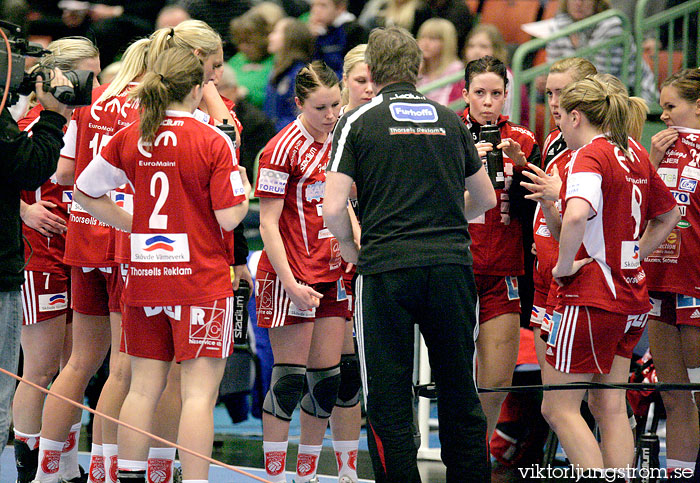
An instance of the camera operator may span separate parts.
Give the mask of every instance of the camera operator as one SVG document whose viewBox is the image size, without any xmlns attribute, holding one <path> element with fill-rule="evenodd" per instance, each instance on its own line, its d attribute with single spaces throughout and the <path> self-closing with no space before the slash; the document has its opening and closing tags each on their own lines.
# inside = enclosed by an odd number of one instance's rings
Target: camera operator
<svg viewBox="0 0 700 483">
<path fill-rule="evenodd" d="M 20 190 L 37 190 L 56 170 L 60 150 L 63 145 L 63 127 L 70 118 L 73 109 L 61 103 L 51 94 L 44 90 L 43 79 L 39 76 L 35 86 L 38 101 L 45 107 L 32 130 L 32 136 L 20 131 L 6 106 L 0 114 L 0 335 L 0 368 L 15 373 L 18 365 L 22 319 L 21 293 L 20 289 L 24 279 L 23 269 L 25 264 L 20 214 Z M 15 387 L 15 381 L 6 375 L 0 373 L 0 447 L 4 447 L 7 440 L 10 417 L 10 406 Z M 54 69 L 50 85 L 54 87 L 72 85 L 58 69 Z"/>
</svg>

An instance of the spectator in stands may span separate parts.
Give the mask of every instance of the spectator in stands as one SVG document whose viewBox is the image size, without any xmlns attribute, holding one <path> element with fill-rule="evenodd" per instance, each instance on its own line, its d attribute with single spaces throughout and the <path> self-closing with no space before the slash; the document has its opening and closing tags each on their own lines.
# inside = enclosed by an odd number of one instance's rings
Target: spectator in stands
<svg viewBox="0 0 700 483">
<path fill-rule="evenodd" d="M 314 39 L 307 25 L 295 19 L 285 18 L 277 23 L 270 34 L 269 38 L 268 51 L 275 56 L 274 65 L 267 88 L 264 111 L 269 118 L 274 122 L 276 131 L 280 130 L 295 119 L 297 110 L 295 102 L 295 81 L 296 75 L 311 58 L 314 47 Z"/>
<path fill-rule="evenodd" d="M 418 0 L 368 0 L 358 19 L 359 23 L 370 30 L 377 27 L 399 26 L 411 31 L 415 20 L 415 12 L 419 2 Z"/>
<path fill-rule="evenodd" d="M 492 56 L 507 65 L 508 58 L 508 54 L 505 41 L 502 35 L 496 26 L 492 24 L 477 24 L 470 32 L 465 46 L 463 51 L 465 63 L 475 60 L 488 55 Z M 513 94 L 506 97 L 502 114 L 506 116 L 511 116 Z M 507 73 L 508 85 L 513 86 L 513 75 L 511 69 L 507 66 Z M 521 119 L 521 124 L 527 124 L 526 122 Z"/>
<path fill-rule="evenodd" d="M 228 65 L 224 65 L 222 76 L 217 87 L 220 94 L 235 103 L 234 110 L 243 127 L 241 134 L 240 154 L 239 165 L 245 167 L 250 178 L 254 177 L 254 164 L 256 156 L 267 143 L 276 133 L 274 126 L 264 113 L 247 99 L 244 87 L 239 85 L 235 71 Z"/>
<path fill-rule="evenodd" d="M 572 35 L 559 38 L 548 43 L 546 49 L 547 61 L 553 61 L 567 57 L 574 56 L 577 49 L 602 43 L 623 32 L 621 20 L 615 16 L 607 19 L 584 31 Z M 607 0 L 561 0 L 560 10 L 554 18 L 555 26 L 554 31 L 559 31 L 574 23 L 611 8 Z M 609 73 L 619 78 L 623 78 L 622 66 L 623 54 L 623 46 L 618 44 L 598 51 L 590 59 L 596 66 L 599 71 Z M 654 77 L 649 67 L 643 62 L 641 76 L 642 76 L 641 91 L 637 94 L 648 102 L 655 102 L 659 99 Z M 630 59 L 627 83 L 630 88 L 635 85 L 635 63 L 633 59 L 635 52 L 635 44 L 630 43 Z"/>
<path fill-rule="evenodd" d="M 120 1 L 106 1 L 102 3 L 91 3 L 88 12 L 92 24 L 92 28 L 95 33 L 95 43 L 100 47 L 100 58 L 102 65 L 108 65 L 116 60 L 130 42 L 134 40 L 148 35 L 153 32 L 157 15 L 165 3 L 164 0 L 141 0 L 132 2 Z"/>
<path fill-rule="evenodd" d="M 356 20 L 355 16 L 346 10 L 347 5 L 346 0 L 313 0 L 308 24 L 312 34 L 316 37 L 314 59 L 323 60 L 328 66 L 332 68 L 338 77 L 342 77 L 343 69 L 343 60 L 346 53 L 355 46 L 367 42 L 368 32 Z"/>
<path fill-rule="evenodd" d="M 176 5 L 167 5 L 160 11 L 156 20 L 156 30 L 165 27 L 174 27 L 183 21 L 190 19 L 191 17 L 183 7 Z"/>
<path fill-rule="evenodd" d="M 295 16 L 289 14 L 285 15 L 285 10 L 276 3 L 269 1 L 262 1 L 250 9 L 247 13 L 253 13 L 261 15 L 267 21 L 270 32 L 275 25 L 276 25 L 278 21 L 287 16 Z M 305 0 L 299 0 L 305 2 Z"/>
<path fill-rule="evenodd" d="M 423 23 L 418 32 L 417 41 L 423 55 L 418 81 L 416 85 L 419 89 L 428 84 L 464 71 L 464 65 L 458 56 L 457 45 L 457 33 L 455 27 L 449 20 L 434 18 Z M 465 82 L 462 77 L 456 81 L 425 94 L 428 98 L 447 106 L 452 102 L 461 98 Z"/>
<path fill-rule="evenodd" d="M 464 0 L 426 0 L 416 11 L 416 20 L 413 26 L 412 32 L 415 36 L 422 23 L 431 18 L 443 18 L 451 21 L 457 30 L 458 44 L 458 50 L 460 53 L 463 49 L 468 35 L 475 23 L 475 19 Z"/>
<path fill-rule="evenodd" d="M 231 21 L 231 37 L 238 51 L 232 58 L 228 60 L 228 65 L 232 68 L 239 83 L 246 89 L 245 98 L 258 108 L 262 108 L 265 101 L 265 88 L 273 68 L 274 58 L 268 51 L 268 38 L 271 29 L 267 21 L 260 13 L 249 12 Z"/>
<path fill-rule="evenodd" d="M 226 41 L 229 37 L 230 22 L 235 18 L 245 13 L 251 6 L 250 0 L 179 0 L 177 4 L 185 9 L 191 18 L 204 21 L 216 31 L 217 31 L 224 41 L 224 48 L 225 58 L 230 57 L 234 52 L 231 47 L 230 43 Z"/>
</svg>

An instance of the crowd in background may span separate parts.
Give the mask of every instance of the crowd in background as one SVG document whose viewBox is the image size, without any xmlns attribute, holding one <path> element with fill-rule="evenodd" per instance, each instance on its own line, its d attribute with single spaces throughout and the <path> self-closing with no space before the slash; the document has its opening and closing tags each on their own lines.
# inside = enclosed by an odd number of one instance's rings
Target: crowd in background
<svg viewBox="0 0 700 483">
<path fill-rule="evenodd" d="M 201 0 L 118 2 L 103 4 L 66 0 L 56 2 L 8 0 L 2 2 L 2 18 L 21 25 L 32 40 L 45 44 L 67 36 L 86 36 L 99 48 L 100 80 L 103 85 L 124 76 L 124 50 L 136 40 L 148 36 L 158 29 L 174 38 L 174 28 L 189 19 L 203 20 L 222 38 L 222 66 L 213 60 L 211 76 L 221 96 L 231 100 L 229 120 L 241 122 L 238 162 L 254 179 L 256 159 L 263 153 L 261 165 L 271 162 L 262 149 L 290 124 L 314 118 L 313 104 L 300 97 L 296 82 L 306 75 L 316 79 L 322 73 L 334 82 L 312 84 L 311 99 L 327 90 L 340 102 L 339 79 L 345 84 L 351 79 L 346 54 L 367 41 L 372 27 L 401 26 L 413 34 L 423 55 L 416 84 L 419 88 L 466 71 L 461 79 L 430 92 L 427 97 L 460 113 L 482 157 L 492 149 L 480 142 L 481 127 L 494 123 L 500 128 L 507 160 L 506 186 L 499 189 L 499 206 L 469 223 L 478 293 L 481 301 L 480 325 L 481 335 L 477 342 L 480 387 L 509 386 L 518 350 L 518 333 L 528 307 L 518 296 L 519 285 L 532 286 L 533 219 L 540 210 L 520 185 L 528 166 L 544 167 L 559 154 L 552 138 L 542 145 L 532 132 L 509 122 L 513 93 L 507 92 L 514 79 L 508 63 L 508 46 L 495 25 L 476 23 L 476 16 L 463 0 L 293 0 L 265 1 L 237 0 Z M 620 33 L 620 19 L 612 18 L 584 33 L 559 39 L 547 46 L 547 60 L 570 58 L 576 48 L 597 43 Z M 611 7 L 606 0 L 563 0 L 554 20 L 558 29 Z M 592 59 L 591 72 L 605 72 L 621 78 L 620 52 L 612 49 Z M 657 82 L 646 63 L 640 72 L 630 72 L 630 88 L 637 73 L 643 76 L 639 96 L 648 102 L 659 102 Z M 496 427 L 504 395 L 481 396 L 489 438 Z M 562 438 L 576 439 L 577 433 L 566 434 L 562 402 L 547 402 L 545 417 Z M 698 446 L 696 437 L 688 445 L 672 439 L 669 447 L 679 468 L 688 466 Z M 667 160 L 663 153 L 679 138 L 675 131 L 652 141 L 652 160 L 657 165 Z M 681 417 L 671 410 L 675 431 L 692 412 L 693 429 L 697 428 L 697 415 L 688 399 L 678 403 L 669 396 L 664 401 L 683 405 Z M 609 104 L 613 93 L 603 90 L 602 83 L 614 84 L 623 100 L 627 100 L 626 85 L 601 77 L 595 84 Z M 555 91 L 549 84 L 553 70 L 545 85 L 539 86 L 554 114 L 560 107 L 551 101 Z M 324 149 L 330 148 L 330 130 L 311 138 Z M 690 358 L 683 367 L 668 370 L 669 379 L 698 364 Z M 338 335 L 346 331 L 344 311 L 335 314 Z M 282 443 L 284 428 L 265 434 L 272 443 Z M 527 87 L 522 86 L 522 121 L 527 121 Z M 271 201 L 262 201 L 261 220 L 269 218 Z M 651 324 L 658 344 L 666 325 Z M 283 421 L 288 414 L 268 408 L 265 412 Z M 304 447 L 318 452 L 318 435 Z M 689 129 L 699 129 L 693 120 L 682 120 Z M 578 69 L 568 66 L 558 73 L 570 75 Z M 493 249 L 493 239 L 499 239 L 502 252 Z M 677 287 L 656 287 L 660 291 L 677 291 Z M 630 143 L 639 138 L 629 127 Z M 331 411 L 308 412 L 317 418 Z M 570 454 L 588 463 L 588 455 Z M 661 295 L 655 304 L 661 318 Z M 670 93 L 661 94 L 662 108 Z M 206 93 L 200 109 L 207 111 Z M 53 437 L 61 446 L 64 439 L 62 435 Z M 327 370 L 325 361 L 314 370 Z M 309 72 L 310 62 L 320 62 Z M 292 356 L 286 365 L 297 363 Z M 581 400 L 573 401 L 577 411 Z M 541 366 L 546 357 L 539 353 Z"/>
</svg>

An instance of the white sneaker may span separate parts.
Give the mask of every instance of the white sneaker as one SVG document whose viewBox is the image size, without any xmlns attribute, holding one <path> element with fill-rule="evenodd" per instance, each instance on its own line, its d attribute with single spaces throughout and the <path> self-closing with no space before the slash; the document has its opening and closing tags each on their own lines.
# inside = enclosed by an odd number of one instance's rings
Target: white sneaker
<svg viewBox="0 0 700 483">
<path fill-rule="evenodd" d="M 357 481 L 353 480 L 348 476 L 341 476 L 343 477 L 339 478 L 338 483 L 357 483 Z"/>
</svg>

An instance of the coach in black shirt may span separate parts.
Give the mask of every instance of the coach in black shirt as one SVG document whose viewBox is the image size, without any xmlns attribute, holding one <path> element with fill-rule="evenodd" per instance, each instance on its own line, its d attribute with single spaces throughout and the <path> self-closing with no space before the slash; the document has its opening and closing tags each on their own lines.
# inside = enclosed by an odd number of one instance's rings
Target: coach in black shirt
<svg viewBox="0 0 700 483">
<path fill-rule="evenodd" d="M 371 78 L 380 94 L 370 102 L 344 115 L 335 130 L 323 206 L 325 223 L 339 241 L 343 258 L 358 265 L 356 326 L 370 434 L 369 441 L 376 482 L 420 482 L 416 461 L 417 449 L 413 441 L 412 382 L 414 343 L 414 324 L 418 324 L 428 347 L 430 361 L 437 388 L 442 458 L 447 467 L 447 482 L 489 481 L 485 435 L 486 425 L 472 376 L 476 293 L 472 271 L 467 220 L 495 206 L 496 197 L 467 129 L 453 112 L 418 93 L 414 88 L 422 55 L 414 39 L 402 28 L 377 29 L 371 33 L 365 57 Z M 352 181 L 357 185 L 362 250 L 354 246 L 346 205 Z"/>
</svg>

